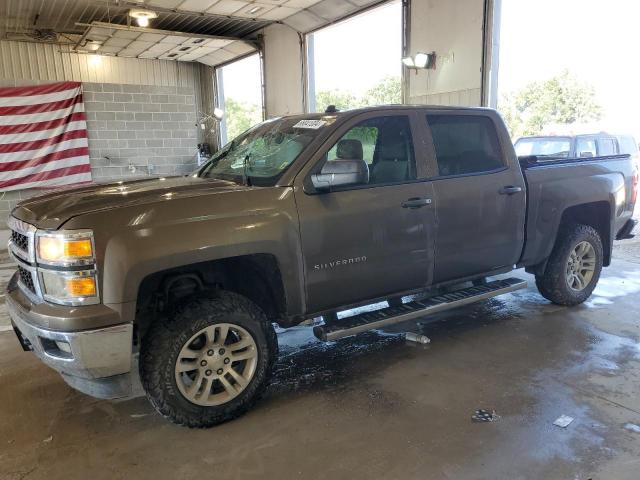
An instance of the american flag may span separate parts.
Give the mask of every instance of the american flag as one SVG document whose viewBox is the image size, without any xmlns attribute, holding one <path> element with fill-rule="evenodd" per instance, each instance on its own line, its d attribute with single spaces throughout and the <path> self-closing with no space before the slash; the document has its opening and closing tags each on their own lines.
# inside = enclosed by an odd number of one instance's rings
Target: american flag
<svg viewBox="0 0 640 480">
<path fill-rule="evenodd" d="M 0 191 L 17 190 L 29 188 L 44 188 L 90 182 L 91 178 L 86 121 L 81 84 L 77 82 L 64 82 L 37 86 L 0 88 Z"/>
</svg>

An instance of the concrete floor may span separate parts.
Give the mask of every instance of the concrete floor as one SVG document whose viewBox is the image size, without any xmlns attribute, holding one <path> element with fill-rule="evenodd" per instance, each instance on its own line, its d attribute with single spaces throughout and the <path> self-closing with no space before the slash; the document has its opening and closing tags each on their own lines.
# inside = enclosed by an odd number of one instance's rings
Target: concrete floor
<svg viewBox="0 0 640 480">
<path fill-rule="evenodd" d="M 593 297 L 584 305 L 570 309 L 549 304 L 532 288 L 438 316 L 426 324 L 413 324 L 394 331 L 420 330 L 433 340 L 427 347 L 408 344 L 393 331 L 372 333 L 326 345 L 314 340 L 308 327 L 280 333 L 281 353 L 274 380 L 265 398 L 246 416 L 211 430 L 197 431 L 173 426 L 155 414 L 144 398 L 118 402 L 98 401 L 73 391 L 55 374 L 19 348 L 12 332 L 0 333 L 0 479 L 189 479 L 193 478 L 436 479 L 639 479 L 640 459 L 640 242 L 616 246 L 616 261 L 605 273 Z M 495 423 L 473 424 L 470 417 L 477 408 L 495 409 L 500 418 Z M 562 413 L 576 418 L 565 430 L 551 424 Z M 0 278 L 5 278 L 6 266 L 0 266 Z"/>
</svg>

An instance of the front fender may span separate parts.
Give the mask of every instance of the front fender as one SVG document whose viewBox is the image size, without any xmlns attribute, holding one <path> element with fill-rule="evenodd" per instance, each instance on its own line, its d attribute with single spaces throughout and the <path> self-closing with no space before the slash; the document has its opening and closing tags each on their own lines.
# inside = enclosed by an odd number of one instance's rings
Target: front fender
<svg viewBox="0 0 640 480">
<path fill-rule="evenodd" d="M 238 193 L 232 192 L 211 198 L 185 199 L 133 208 L 129 207 L 106 212 L 85 215 L 69 221 L 65 228 L 93 228 L 95 237 L 102 301 L 107 304 L 135 303 L 140 285 L 148 275 L 172 268 L 203 262 L 251 254 L 271 254 L 278 260 L 290 314 L 298 314 L 304 311 L 302 263 L 297 216 L 291 188 L 260 188 Z"/>
</svg>

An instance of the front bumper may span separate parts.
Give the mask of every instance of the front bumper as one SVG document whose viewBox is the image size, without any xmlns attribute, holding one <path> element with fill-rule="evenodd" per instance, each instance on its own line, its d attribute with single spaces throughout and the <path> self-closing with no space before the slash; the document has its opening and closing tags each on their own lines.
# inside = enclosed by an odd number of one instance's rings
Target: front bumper
<svg viewBox="0 0 640 480">
<path fill-rule="evenodd" d="M 128 396 L 131 390 L 130 374 L 132 362 L 132 344 L 133 328 L 131 323 L 81 331 L 65 332 L 42 328 L 28 304 L 24 305 L 24 298 L 18 299 L 21 294 L 19 289 L 15 287 L 15 276 L 10 283 L 6 296 L 6 303 L 14 328 L 24 348 L 31 349 L 41 361 L 61 374 L 67 383 L 80 391 L 99 398 L 116 398 Z M 74 309 L 85 307 L 68 307 Z"/>
</svg>

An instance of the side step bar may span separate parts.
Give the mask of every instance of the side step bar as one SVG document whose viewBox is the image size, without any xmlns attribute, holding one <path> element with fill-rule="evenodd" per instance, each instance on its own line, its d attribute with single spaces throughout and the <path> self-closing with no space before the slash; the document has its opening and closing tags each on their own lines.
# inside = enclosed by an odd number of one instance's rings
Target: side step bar
<svg viewBox="0 0 640 480">
<path fill-rule="evenodd" d="M 417 301 L 406 303 L 402 305 L 364 313 L 323 325 L 314 327 L 314 336 L 323 341 L 333 341 L 341 338 L 407 321 L 484 300 L 527 287 L 527 282 L 517 278 L 508 278 L 501 280 L 497 280 L 481 285 L 467 288 Z"/>
</svg>

